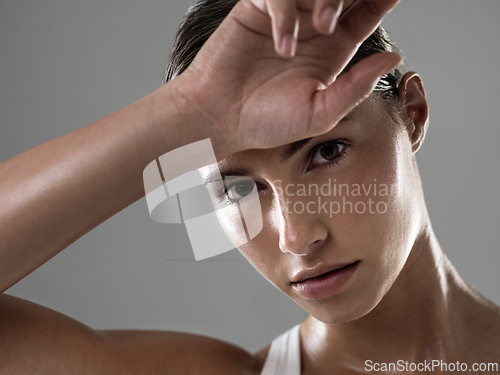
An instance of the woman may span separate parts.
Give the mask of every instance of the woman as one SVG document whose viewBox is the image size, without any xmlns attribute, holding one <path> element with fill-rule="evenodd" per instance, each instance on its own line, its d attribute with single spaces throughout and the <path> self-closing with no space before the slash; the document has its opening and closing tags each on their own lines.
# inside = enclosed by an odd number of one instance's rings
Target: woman
<svg viewBox="0 0 500 375">
<path fill-rule="evenodd" d="M 266 226 L 257 237 L 240 249 L 263 275 L 312 315 L 300 327 L 302 374 L 373 372 L 369 364 L 394 363 L 399 359 L 417 363 L 432 359 L 450 363 L 458 361 L 467 363 L 494 362 L 499 356 L 498 309 L 466 286 L 443 255 L 430 228 L 414 158 L 426 132 L 428 109 L 419 77 L 411 73 L 404 76 L 396 89 L 400 102 L 373 94 L 363 101 L 381 75 L 393 70 L 400 60 L 393 54 L 371 56 L 331 83 L 355 51 L 357 42 L 367 37 L 394 2 L 359 2 L 342 17 L 335 29 L 331 10 L 326 24 L 319 17 L 325 4 L 316 3 L 313 14 L 301 11 L 301 41 L 297 47 L 288 35 L 295 28 L 288 3 L 268 2 L 275 15 L 288 14 L 283 24 L 275 24 L 272 39 L 267 11 L 260 3 L 241 2 L 206 45 L 186 73 L 139 102 L 84 129 L 30 151 L 2 164 L 1 173 L 10 179 L 2 189 L 4 241 L 2 248 L 2 282 L 5 289 L 92 227 L 142 195 L 141 168 L 157 156 L 199 139 L 211 138 L 223 172 L 229 168 L 243 170 L 257 182 Z M 204 338 L 168 333 L 96 332 L 42 308 L 3 295 L 2 304 L 4 372 L 91 373 L 261 373 L 268 350 L 253 356 L 232 346 Z M 328 175 L 349 186 L 374 184 L 396 186 L 396 194 L 364 194 L 388 209 L 373 213 L 301 215 L 295 208 L 311 199 L 293 190 L 301 184 L 323 184 Z M 228 107 L 226 98 L 233 100 L 242 86 L 255 95 Z M 80 172 L 77 176 L 66 172 L 77 162 Z M 312 1 L 298 5 L 313 11 Z M 351 194 L 353 204 L 360 203 L 359 195 Z M 324 47 L 335 45 L 335 55 Z M 342 4 L 333 1 L 331 5 L 340 10 Z M 314 137 L 307 142 L 293 143 L 309 137 Z M 267 148 L 258 152 L 249 149 Z"/>
</svg>

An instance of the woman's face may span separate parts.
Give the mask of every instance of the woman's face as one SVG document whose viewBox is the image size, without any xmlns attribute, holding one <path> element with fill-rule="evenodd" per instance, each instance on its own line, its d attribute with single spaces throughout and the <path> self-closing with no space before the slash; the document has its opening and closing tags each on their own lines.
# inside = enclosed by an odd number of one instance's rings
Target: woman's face
<svg viewBox="0 0 500 375">
<path fill-rule="evenodd" d="M 229 203 L 244 204 L 252 188 L 257 189 L 262 212 L 263 228 L 254 238 L 238 248 L 262 275 L 314 317 L 326 323 L 339 323 L 356 319 L 366 314 L 376 306 L 392 285 L 405 263 L 417 235 L 421 214 L 421 189 L 410 138 L 405 127 L 391 118 L 378 95 L 373 95 L 354 110 L 330 132 L 303 142 L 267 150 L 253 150 L 242 152 L 220 162 L 219 168 L 222 175 L 244 175 L 255 181 L 255 185 L 244 177 L 232 177 L 227 180 L 224 199 Z M 218 216 L 229 235 L 231 220 Z"/>
</svg>

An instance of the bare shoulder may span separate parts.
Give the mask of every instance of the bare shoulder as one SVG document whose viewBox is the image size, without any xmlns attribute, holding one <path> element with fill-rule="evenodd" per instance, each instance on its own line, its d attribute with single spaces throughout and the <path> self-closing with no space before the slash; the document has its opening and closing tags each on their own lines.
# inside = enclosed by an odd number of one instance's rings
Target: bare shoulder
<svg viewBox="0 0 500 375">
<path fill-rule="evenodd" d="M 466 327 L 462 337 L 468 337 L 467 352 L 472 354 L 474 360 L 485 362 L 493 361 L 497 363 L 500 356 L 500 307 L 480 294 L 476 292 L 475 296 L 475 303 L 470 305 L 474 307 L 466 311 L 465 318 L 463 326 Z M 500 366 L 500 362 L 496 365 Z"/>
<path fill-rule="evenodd" d="M 271 346 L 271 344 L 269 344 L 269 345 L 261 349 L 257 352 L 255 353 L 255 357 L 264 364 L 266 360 Z"/>
<path fill-rule="evenodd" d="M 60 313 L 28 301 L 2 293 L 0 300 L 0 355 L 0 374 L 92 374 L 149 375 L 160 374 L 164 375 L 173 374 L 215 374 L 219 375 L 230 374 L 253 375 L 259 373 L 263 363 L 259 356 L 251 354 L 237 346 L 207 337 L 183 333 L 156 331 L 96 331 Z"/>
<path fill-rule="evenodd" d="M 484 337 L 490 339 L 490 347 L 492 351 L 494 358 L 500 358 L 500 307 L 492 302 L 490 306 L 490 312 L 489 319 L 485 319 L 487 327 L 489 323 L 489 329 L 485 329 L 486 333 Z"/>
</svg>

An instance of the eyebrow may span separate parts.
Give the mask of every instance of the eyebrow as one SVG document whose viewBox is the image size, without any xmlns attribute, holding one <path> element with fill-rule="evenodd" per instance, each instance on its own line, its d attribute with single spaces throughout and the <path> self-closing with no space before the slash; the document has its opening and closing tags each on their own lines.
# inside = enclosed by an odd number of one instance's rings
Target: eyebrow
<svg viewBox="0 0 500 375">
<path fill-rule="evenodd" d="M 288 145 L 288 146 L 281 156 L 281 162 L 284 163 L 304 147 L 312 138 L 312 137 L 294 142 Z"/>
<path fill-rule="evenodd" d="M 211 182 L 220 181 L 225 178 L 229 176 L 247 176 L 252 174 L 252 171 L 248 169 L 234 168 L 235 169 L 228 168 L 230 169 L 219 168 L 218 170 L 213 172 L 209 172 L 203 180 L 203 182 L 205 185 Z M 284 163 L 298 152 L 311 141 L 314 137 L 311 137 L 290 143 L 286 149 L 281 155 L 280 159 L 282 163 Z M 337 125 L 347 120 L 351 120 L 349 116 L 346 116 L 340 120 Z M 219 173 L 222 178 L 223 179 L 219 178 Z"/>
<path fill-rule="evenodd" d="M 281 162 L 284 163 L 303 148 L 313 137 L 312 137 L 294 142 L 288 145 L 287 149 L 282 153 L 281 158 Z M 350 119 L 350 117 L 348 116 L 344 116 L 337 124 L 337 125 L 345 121 Z"/>
<path fill-rule="evenodd" d="M 242 169 L 226 169 L 228 170 L 220 169 L 216 170 L 218 171 L 209 172 L 205 178 L 204 177 L 203 182 L 205 185 L 209 183 L 217 181 L 221 181 L 226 178 L 228 177 L 239 176 L 248 176 L 251 172 L 250 170 Z"/>
</svg>

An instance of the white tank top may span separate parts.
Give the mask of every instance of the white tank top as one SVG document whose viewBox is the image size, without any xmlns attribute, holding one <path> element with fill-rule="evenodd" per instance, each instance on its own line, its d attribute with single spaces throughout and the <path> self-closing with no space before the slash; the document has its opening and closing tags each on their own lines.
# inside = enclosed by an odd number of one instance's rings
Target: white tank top
<svg viewBox="0 0 500 375">
<path fill-rule="evenodd" d="M 295 326 L 273 340 L 264 365 L 261 375 L 300 375 L 301 371 L 300 356 L 300 342 L 299 329 L 300 325 Z"/>
</svg>

